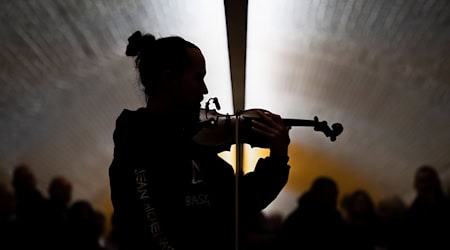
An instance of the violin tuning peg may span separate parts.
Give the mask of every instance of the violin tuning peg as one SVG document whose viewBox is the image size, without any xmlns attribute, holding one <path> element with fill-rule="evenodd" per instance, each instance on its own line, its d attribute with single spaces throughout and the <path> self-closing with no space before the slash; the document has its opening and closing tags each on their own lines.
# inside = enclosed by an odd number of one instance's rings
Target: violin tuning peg
<svg viewBox="0 0 450 250">
<path fill-rule="evenodd" d="M 343 126 L 339 123 L 334 123 L 332 126 L 333 132 L 335 133 L 335 137 L 336 136 L 340 135 L 343 131 Z"/>
</svg>

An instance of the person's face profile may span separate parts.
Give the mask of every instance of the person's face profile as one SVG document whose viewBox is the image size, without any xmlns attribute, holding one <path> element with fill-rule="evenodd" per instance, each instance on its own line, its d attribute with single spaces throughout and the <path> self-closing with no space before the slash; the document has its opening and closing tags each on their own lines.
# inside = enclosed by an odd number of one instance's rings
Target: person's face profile
<svg viewBox="0 0 450 250">
<path fill-rule="evenodd" d="M 176 102 L 178 102 L 178 106 L 185 111 L 198 118 L 201 102 L 204 97 L 204 95 L 208 93 L 208 90 L 204 81 L 204 78 L 206 74 L 206 67 L 205 60 L 200 50 L 195 48 L 188 48 L 187 53 L 189 60 L 189 62 L 187 66 L 180 75 L 175 81 L 174 87 L 176 94 Z"/>
</svg>

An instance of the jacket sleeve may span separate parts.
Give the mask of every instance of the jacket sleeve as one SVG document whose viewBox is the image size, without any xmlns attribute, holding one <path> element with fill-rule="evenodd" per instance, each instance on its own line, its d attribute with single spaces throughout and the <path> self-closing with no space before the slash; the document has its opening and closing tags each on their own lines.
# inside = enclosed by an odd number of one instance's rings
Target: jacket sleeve
<svg viewBox="0 0 450 250">
<path fill-rule="evenodd" d="M 258 212 L 265 208 L 276 198 L 287 182 L 289 173 L 290 167 L 287 163 L 288 159 L 281 159 L 273 157 L 260 158 L 256 165 L 255 170 L 244 175 L 241 179 L 242 179 L 239 184 L 240 188 L 239 197 L 239 201 L 241 205 L 241 212 L 248 213 L 253 213 Z"/>
</svg>

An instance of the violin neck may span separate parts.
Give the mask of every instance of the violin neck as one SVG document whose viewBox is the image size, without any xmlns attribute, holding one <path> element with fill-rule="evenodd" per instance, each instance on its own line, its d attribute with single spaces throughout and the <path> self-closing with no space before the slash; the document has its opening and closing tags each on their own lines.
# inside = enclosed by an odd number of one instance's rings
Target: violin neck
<svg viewBox="0 0 450 250">
<path fill-rule="evenodd" d="M 285 124 L 285 125 L 290 126 L 310 126 L 314 127 L 316 123 L 314 120 L 296 119 L 282 119 Z"/>
</svg>

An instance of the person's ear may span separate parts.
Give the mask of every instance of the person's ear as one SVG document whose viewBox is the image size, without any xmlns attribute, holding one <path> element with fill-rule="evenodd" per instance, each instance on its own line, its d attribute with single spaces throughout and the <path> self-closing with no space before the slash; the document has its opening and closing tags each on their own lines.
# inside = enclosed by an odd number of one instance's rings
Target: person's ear
<svg viewBox="0 0 450 250">
<path fill-rule="evenodd" d="M 168 78 L 169 80 L 170 70 L 166 69 L 165 70 L 161 70 L 158 75 L 159 75 L 158 78 L 160 79 L 157 79 L 161 82 L 167 82 Z"/>
<path fill-rule="evenodd" d="M 172 81 L 174 77 L 173 75 L 173 71 L 168 69 L 166 69 L 162 70 L 159 74 L 159 80 L 162 82 L 167 82 Z"/>
</svg>

